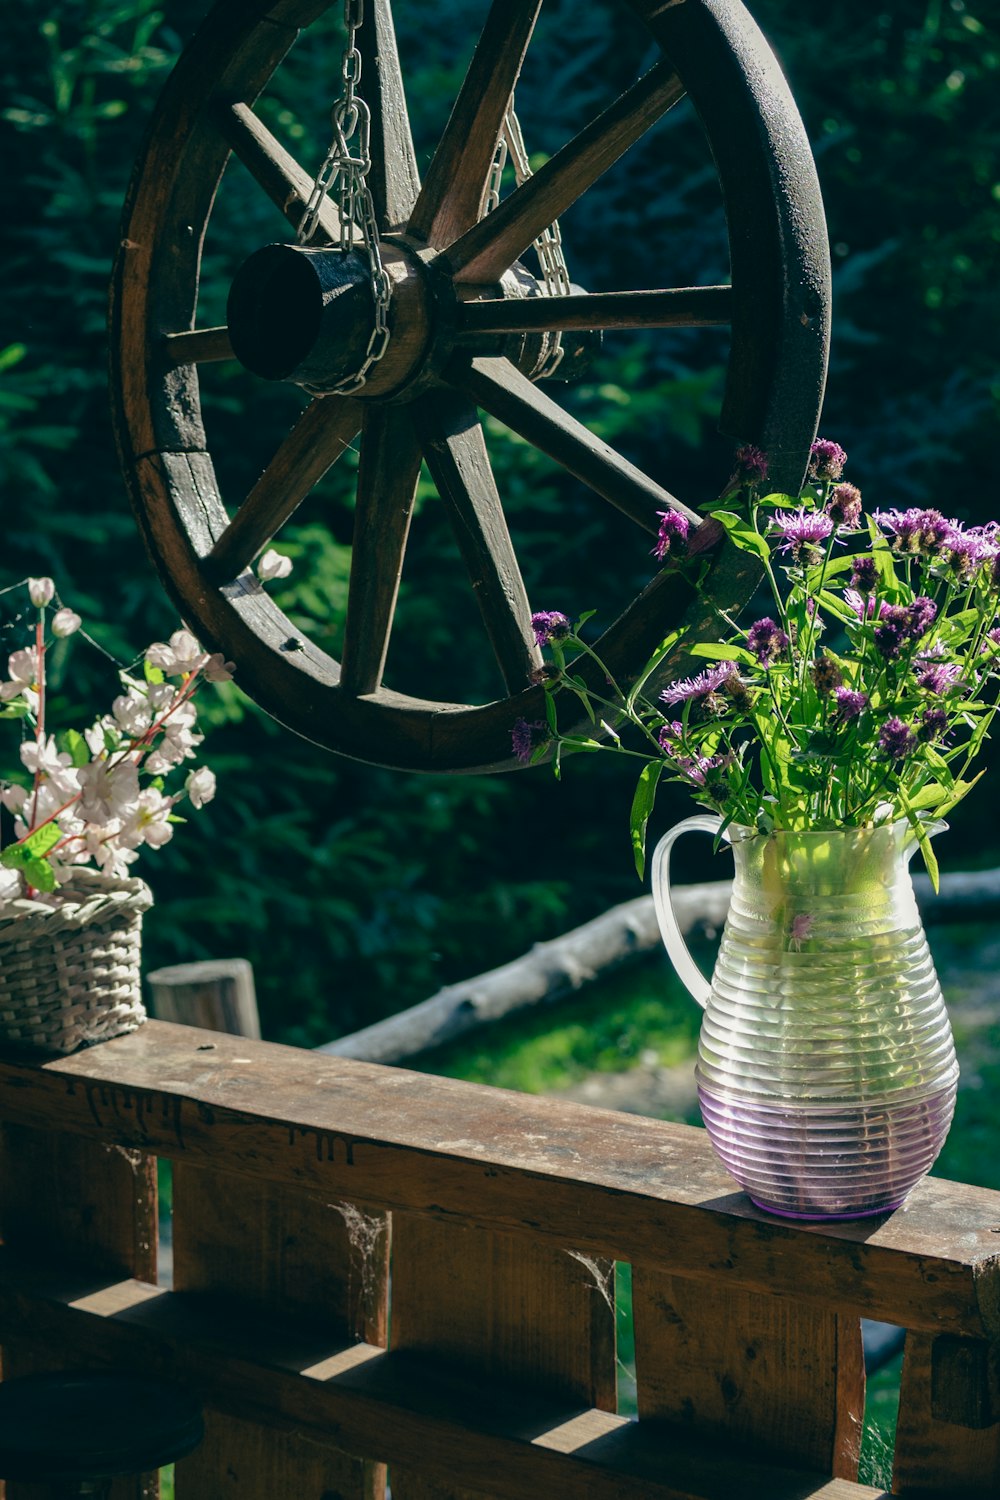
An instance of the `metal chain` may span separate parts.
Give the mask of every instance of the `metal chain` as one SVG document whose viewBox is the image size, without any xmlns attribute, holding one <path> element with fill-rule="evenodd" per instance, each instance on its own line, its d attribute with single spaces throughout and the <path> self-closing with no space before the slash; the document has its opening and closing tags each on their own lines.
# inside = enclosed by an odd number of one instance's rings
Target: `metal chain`
<svg viewBox="0 0 1000 1500">
<path fill-rule="evenodd" d="M 515 181 L 518 186 L 530 178 L 532 174 L 522 131 L 512 100 L 508 108 L 491 171 L 484 204 L 484 214 L 494 210 L 500 202 L 500 183 L 509 156 L 514 167 Z M 561 230 L 557 219 L 533 241 L 547 293 L 554 296 L 570 294 L 571 284 L 563 249 Z M 538 379 L 552 377 L 563 357 L 562 331 L 555 333 L 550 352 L 539 374 Z"/>
<path fill-rule="evenodd" d="M 330 113 L 334 136 L 315 179 L 296 237 L 296 244 L 307 245 L 315 233 L 327 196 L 335 196 L 339 214 L 339 249 L 343 254 L 353 251 L 358 225 L 368 259 L 375 320 L 362 365 L 356 373 L 318 394 L 355 392 L 364 385 L 372 368 L 385 355 L 390 339 L 388 319 L 391 302 L 391 284 L 382 262 L 374 203 L 368 180 L 371 167 L 370 136 L 371 118 L 369 108 L 358 93 L 362 69 L 362 56 L 356 45 L 356 35 L 364 20 L 364 0 L 344 0 L 344 23 L 348 37 L 341 64 L 343 91 Z"/>
</svg>

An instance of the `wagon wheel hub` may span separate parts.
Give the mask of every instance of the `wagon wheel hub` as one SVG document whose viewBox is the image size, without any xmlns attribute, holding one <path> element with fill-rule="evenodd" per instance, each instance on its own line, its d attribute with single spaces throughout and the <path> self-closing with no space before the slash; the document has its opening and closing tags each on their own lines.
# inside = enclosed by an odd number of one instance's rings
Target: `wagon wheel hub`
<svg viewBox="0 0 1000 1500">
<path fill-rule="evenodd" d="M 363 364 L 375 324 L 368 260 L 362 252 L 274 243 L 255 251 L 241 266 L 232 283 L 227 308 L 229 339 L 236 358 L 257 377 L 297 384 L 316 394 L 331 394 Z M 505 355 L 530 379 L 545 367 L 555 332 L 542 328 L 517 335 L 470 326 L 464 311 L 471 302 L 517 300 L 543 296 L 544 285 L 518 261 L 491 287 L 456 286 L 443 257 L 400 236 L 380 240 L 381 258 L 392 287 L 389 321 L 391 335 L 386 352 L 355 394 L 359 399 L 388 396 L 412 399 L 444 368 L 460 346 L 467 355 Z M 565 372 L 580 376 L 600 341 L 600 332 L 564 334 L 568 346 Z"/>
</svg>

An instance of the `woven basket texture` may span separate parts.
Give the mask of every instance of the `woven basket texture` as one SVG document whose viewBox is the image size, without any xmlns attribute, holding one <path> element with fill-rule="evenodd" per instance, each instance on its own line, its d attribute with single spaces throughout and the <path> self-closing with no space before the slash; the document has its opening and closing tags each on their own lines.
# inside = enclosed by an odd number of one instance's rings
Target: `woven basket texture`
<svg viewBox="0 0 1000 1500">
<path fill-rule="evenodd" d="M 0 904 L 0 1042 L 62 1053 L 136 1029 L 146 1019 L 141 997 L 140 955 L 142 914 L 152 905 L 152 894 L 141 879 L 109 877 L 83 868 L 61 890 L 62 904 L 52 907 L 33 899 L 18 899 Z"/>
</svg>

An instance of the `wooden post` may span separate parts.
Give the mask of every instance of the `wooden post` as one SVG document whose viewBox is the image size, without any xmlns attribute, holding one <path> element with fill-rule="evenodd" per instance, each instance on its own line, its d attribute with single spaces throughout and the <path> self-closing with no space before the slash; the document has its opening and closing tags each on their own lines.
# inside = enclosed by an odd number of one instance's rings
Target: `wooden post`
<svg viewBox="0 0 1000 1500">
<path fill-rule="evenodd" d="M 0 1133 L 0 1219 L 3 1241 L 8 1247 L 43 1261 L 57 1258 L 74 1268 L 156 1282 L 157 1222 L 156 1158 L 98 1141 L 21 1126 L 5 1125 Z M 81 1361 L 58 1346 L 3 1338 L 3 1376 L 9 1378 L 40 1372 L 80 1367 Z M 115 1480 L 111 1500 L 158 1500 L 159 1478 L 153 1474 Z M 11 1481 L 6 1484 L 6 1500 L 51 1500 L 51 1487 Z"/>
<path fill-rule="evenodd" d="M 152 972 L 147 976 L 152 1002 L 152 1012 L 158 1019 L 260 1040 L 261 1034 L 252 967 L 248 959 L 212 960 L 166 967 Z"/>
<path fill-rule="evenodd" d="M 491 1232 L 476 1225 L 444 1224 L 414 1214 L 393 1215 L 392 1350 L 432 1354 L 448 1361 L 456 1370 L 509 1378 L 544 1389 L 547 1398 L 564 1397 L 568 1404 L 615 1411 L 615 1352 L 613 1298 L 613 1262 L 593 1263 L 593 1270 L 565 1250 L 523 1236 Z M 482 1500 L 491 1494 L 488 1475 L 474 1493 L 439 1483 L 414 1470 L 392 1467 L 391 1480 L 393 1500 Z"/>
<path fill-rule="evenodd" d="M 893 1491 L 908 1495 L 949 1497 L 960 1494 L 970 1500 L 994 1500 L 1000 1491 L 1000 1340 L 992 1341 L 912 1333 L 907 1334 L 902 1377 L 894 1463 Z"/>
<path fill-rule="evenodd" d="M 386 1335 L 388 1240 L 385 1215 L 365 1215 L 357 1206 L 286 1187 L 177 1162 L 173 1176 L 174 1290 L 188 1295 L 237 1302 L 249 1320 L 280 1318 L 284 1326 L 297 1323 L 311 1341 L 335 1351 L 356 1338 L 384 1346 Z M 385 1465 L 348 1456 L 329 1445 L 292 1433 L 278 1432 L 212 1409 L 210 1391 L 206 1391 L 206 1437 L 198 1451 L 175 1466 L 176 1500 L 273 1500 L 277 1497 L 336 1497 L 340 1500 L 383 1500 L 385 1488 Z"/>
<path fill-rule="evenodd" d="M 646 1267 L 633 1266 L 633 1308 L 639 1419 L 668 1420 L 699 1436 L 785 1464 L 856 1480 L 864 1411 L 864 1367 L 859 1318 L 727 1287 L 723 1270 L 716 1285 L 669 1275 Z"/>
</svg>

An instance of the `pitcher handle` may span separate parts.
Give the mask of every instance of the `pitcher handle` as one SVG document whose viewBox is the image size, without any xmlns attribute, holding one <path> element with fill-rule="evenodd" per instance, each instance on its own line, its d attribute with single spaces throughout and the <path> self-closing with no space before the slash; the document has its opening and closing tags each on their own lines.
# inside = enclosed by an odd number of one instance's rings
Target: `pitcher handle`
<svg viewBox="0 0 1000 1500">
<path fill-rule="evenodd" d="M 670 896 L 669 862 L 673 844 L 684 833 L 699 831 L 717 837 L 723 826 L 723 818 L 717 815 L 705 814 L 690 817 L 682 821 L 663 836 L 654 850 L 651 868 L 651 883 L 656 915 L 667 954 L 677 974 L 696 1002 L 704 1009 L 707 1005 L 711 991 L 710 982 L 704 977 L 691 956 L 675 916 Z"/>
</svg>

